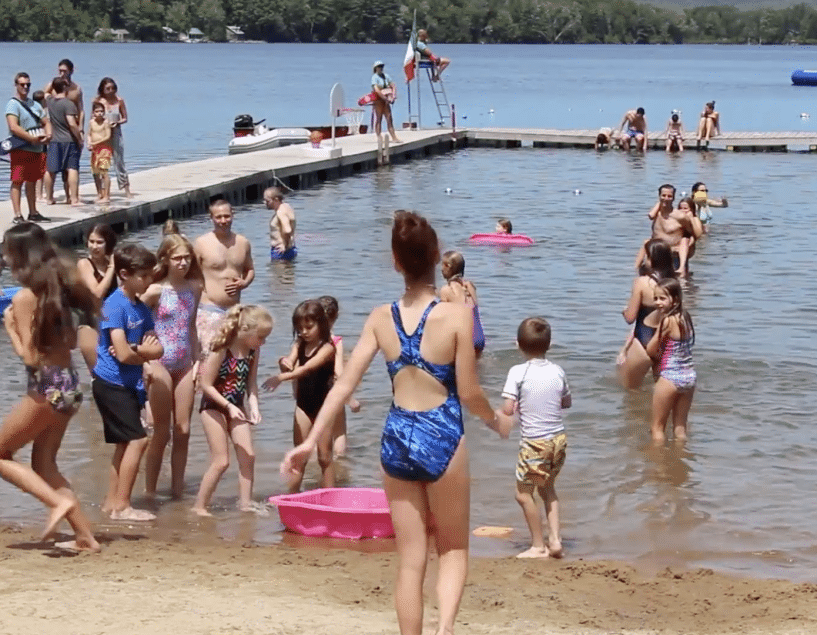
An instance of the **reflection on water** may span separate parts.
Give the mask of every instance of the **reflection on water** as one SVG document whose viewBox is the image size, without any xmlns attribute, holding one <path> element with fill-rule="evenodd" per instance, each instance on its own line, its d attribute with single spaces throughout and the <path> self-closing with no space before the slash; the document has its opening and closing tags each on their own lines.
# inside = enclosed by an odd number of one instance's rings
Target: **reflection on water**
<svg viewBox="0 0 817 635">
<path fill-rule="evenodd" d="M 268 263 L 267 212 L 262 205 L 239 208 L 234 227 L 252 240 L 258 275 L 243 299 L 269 307 L 277 323 L 260 356 L 260 379 L 264 379 L 291 345 L 290 313 L 300 300 L 328 293 L 340 299 L 338 328 L 349 351 L 370 308 L 399 296 L 403 289 L 389 253 L 391 215 L 396 207 L 419 209 L 431 218 L 445 249 L 461 249 L 479 293 L 488 349 L 479 364 L 484 387 L 495 404 L 509 367 L 520 361 L 514 340 L 518 322 L 529 315 L 543 315 L 553 324 L 552 360 L 565 368 L 575 401 L 567 415 L 568 459 L 556 485 L 562 502 L 563 536 L 569 557 L 622 558 L 652 567 L 691 564 L 760 575 L 808 579 L 817 563 L 817 515 L 811 494 L 817 475 L 812 413 L 817 411 L 817 343 L 814 320 L 817 280 L 812 276 L 814 232 L 811 205 L 817 194 L 812 157 L 796 155 L 708 155 L 688 152 L 681 161 L 656 151 L 643 158 L 580 151 L 521 148 L 513 150 L 467 150 L 332 182 L 289 197 L 298 217 L 300 255 L 294 263 Z M 705 180 L 714 196 L 729 196 L 730 208 L 716 210 L 710 233 L 699 244 L 685 298 L 695 324 L 698 383 L 690 419 L 690 438 L 686 445 L 654 448 L 649 440 L 651 384 L 627 394 L 616 385 L 614 360 L 627 331 L 620 313 L 631 289 L 633 256 L 651 229 L 646 216 L 660 183 L 671 181 L 686 190 L 696 180 Z M 466 423 L 472 460 L 472 525 L 514 526 L 509 539 L 473 539 L 476 555 L 510 555 L 526 547 L 527 529 L 514 496 L 515 441 L 502 441 L 475 420 Z M 198 519 L 187 512 L 210 455 L 195 417 L 184 502 L 135 500 L 156 507 L 160 516 L 151 532 L 169 536 L 217 535 L 230 540 L 326 545 L 281 535 L 277 514 L 262 520 L 236 512 L 236 469 L 232 465 L 215 495 L 216 519 Z M 378 359 L 355 393 L 364 406 L 360 414 L 348 414 L 350 442 L 345 483 L 357 487 L 379 486 L 379 434 L 392 396 L 387 374 Z M 84 406 L 70 427 L 59 459 L 84 500 L 96 505 L 105 492 L 110 449 L 101 441 L 101 423 L 93 406 Z M 289 388 L 261 397 L 263 421 L 254 432 L 257 452 L 256 497 L 284 492 L 277 465 L 291 443 L 293 401 Z M 470 233 L 491 231 L 498 217 L 509 216 L 519 232 L 535 237 L 535 246 L 503 252 L 467 244 Z M 43 511 L 28 497 L 7 486 L 0 488 L 2 520 L 39 522 Z M 22 365 L 11 363 L 0 383 L 7 396 L 6 411 L 25 385 Z M 206 217 L 181 222 L 184 233 L 195 237 L 210 228 Z M 129 236 L 155 248 L 159 239 L 158 226 Z M 319 470 L 311 464 L 304 485 L 315 487 Z M 8 339 L 0 337 L 0 354 L 12 358 Z M 159 490 L 168 486 L 165 472 Z"/>
</svg>

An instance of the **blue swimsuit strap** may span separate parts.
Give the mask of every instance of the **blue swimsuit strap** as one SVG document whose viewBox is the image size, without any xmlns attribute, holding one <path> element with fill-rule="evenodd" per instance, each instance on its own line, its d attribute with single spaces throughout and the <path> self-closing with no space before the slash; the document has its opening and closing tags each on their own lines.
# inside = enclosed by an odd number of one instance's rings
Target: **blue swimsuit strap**
<svg viewBox="0 0 817 635">
<path fill-rule="evenodd" d="M 414 332 L 410 336 L 406 333 L 400 313 L 398 302 L 394 302 L 391 307 L 392 315 L 401 346 L 401 352 L 397 360 L 387 362 L 388 371 L 392 377 L 403 368 L 409 365 L 417 367 L 423 370 L 445 385 L 450 390 L 449 381 L 453 364 L 432 364 L 421 357 L 419 350 L 426 321 L 432 309 L 438 304 L 439 300 L 435 299 L 428 306 L 424 312 Z"/>
</svg>

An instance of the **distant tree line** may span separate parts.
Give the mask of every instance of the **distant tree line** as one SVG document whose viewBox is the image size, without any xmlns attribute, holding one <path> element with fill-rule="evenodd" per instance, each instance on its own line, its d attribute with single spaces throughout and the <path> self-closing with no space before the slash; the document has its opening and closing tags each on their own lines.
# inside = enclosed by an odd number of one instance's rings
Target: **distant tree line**
<svg viewBox="0 0 817 635">
<path fill-rule="evenodd" d="M 415 8 L 419 23 L 430 31 L 434 41 L 461 43 L 606 43 L 610 44 L 751 43 L 773 44 L 817 42 L 817 10 L 808 4 L 743 11 L 727 6 L 701 7 L 680 11 L 627 0 L 584 0 L 562 1 L 526 0 L 450 0 L 443 2 L 412 0 L 406 5 L 399 0 L 0 0 L 0 41 L 41 41 L 92 40 L 99 29 L 128 29 L 131 38 L 146 41 L 166 40 L 165 26 L 182 33 L 197 26 L 213 41 L 224 41 L 226 24 L 241 26 L 247 38 L 275 42 L 405 42 Z"/>
</svg>

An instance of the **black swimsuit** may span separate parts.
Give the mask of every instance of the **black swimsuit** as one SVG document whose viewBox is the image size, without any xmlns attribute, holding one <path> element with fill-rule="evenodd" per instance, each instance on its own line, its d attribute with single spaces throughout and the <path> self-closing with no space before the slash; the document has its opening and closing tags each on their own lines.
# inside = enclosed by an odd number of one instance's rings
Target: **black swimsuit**
<svg viewBox="0 0 817 635">
<path fill-rule="evenodd" d="M 326 397 L 334 382 L 334 374 L 335 360 L 334 355 L 319 367 L 308 374 L 298 377 L 296 392 L 296 406 L 302 410 L 313 422 L 324 402 Z M 309 357 L 305 355 L 305 342 L 300 342 L 298 349 L 298 364 L 303 367 L 323 347 L 319 345 Z"/>
</svg>

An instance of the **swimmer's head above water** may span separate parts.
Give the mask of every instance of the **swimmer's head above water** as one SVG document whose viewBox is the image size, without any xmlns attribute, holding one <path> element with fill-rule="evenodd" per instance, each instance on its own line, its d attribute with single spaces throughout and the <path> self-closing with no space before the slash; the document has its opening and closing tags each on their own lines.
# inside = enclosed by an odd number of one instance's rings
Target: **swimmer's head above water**
<svg viewBox="0 0 817 635">
<path fill-rule="evenodd" d="M 497 220 L 496 231 L 498 233 L 512 234 L 513 232 L 512 224 L 510 220 L 505 218 Z"/>
</svg>

